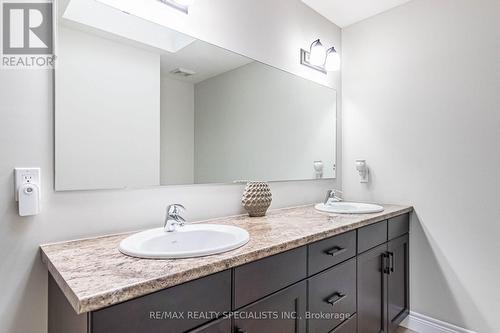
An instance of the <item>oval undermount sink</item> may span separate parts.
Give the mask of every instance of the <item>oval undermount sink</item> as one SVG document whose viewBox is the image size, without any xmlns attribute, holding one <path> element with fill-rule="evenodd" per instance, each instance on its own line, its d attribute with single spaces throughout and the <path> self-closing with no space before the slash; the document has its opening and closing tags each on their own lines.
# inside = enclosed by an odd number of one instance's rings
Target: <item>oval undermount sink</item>
<svg viewBox="0 0 500 333">
<path fill-rule="evenodd" d="M 327 204 L 321 203 L 315 205 L 315 209 L 325 212 L 341 214 L 361 214 L 376 213 L 381 212 L 385 209 L 379 205 L 365 203 L 347 202 L 342 201 L 336 202 L 329 201 Z"/>
<path fill-rule="evenodd" d="M 165 232 L 163 228 L 152 229 L 129 236 L 120 243 L 119 250 L 124 254 L 138 258 L 157 259 L 188 258 L 211 255 L 233 250 L 246 244 L 249 240 L 249 235 L 247 231 L 241 228 L 233 226 L 212 224 L 188 224 L 178 227 L 174 232 Z"/>
</svg>

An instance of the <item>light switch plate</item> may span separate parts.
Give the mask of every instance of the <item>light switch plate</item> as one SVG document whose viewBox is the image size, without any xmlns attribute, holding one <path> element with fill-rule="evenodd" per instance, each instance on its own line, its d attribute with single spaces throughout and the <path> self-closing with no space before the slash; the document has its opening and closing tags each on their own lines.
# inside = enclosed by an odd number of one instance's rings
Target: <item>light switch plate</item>
<svg viewBox="0 0 500 333">
<path fill-rule="evenodd" d="M 21 185 L 26 184 L 36 184 L 41 189 L 41 179 L 40 175 L 41 171 L 40 168 L 15 168 L 15 187 L 14 189 L 16 202 L 19 200 L 18 195 L 18 190 Z"/>
</svg>

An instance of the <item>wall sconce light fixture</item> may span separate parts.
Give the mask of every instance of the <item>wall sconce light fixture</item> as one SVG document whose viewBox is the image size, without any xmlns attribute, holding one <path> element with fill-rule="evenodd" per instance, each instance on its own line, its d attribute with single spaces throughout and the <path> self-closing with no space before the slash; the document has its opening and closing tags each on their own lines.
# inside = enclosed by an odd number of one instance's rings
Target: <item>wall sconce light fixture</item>
<svg viewBox="0 0 500 333">
<path fill-rule="evenodd" d="M 321 43 L 320 39 L 316 39 L 311 45 L 309 51 L 302 49 L 300 51 L 301 56 L 300 61 L 301 64 L 321 72 L 325 74 L 329 71 L 338 71 L 340 68 L 340 57 L 338 53 L 334 47 L 327 49 Z"/>
<path fill-rule="evenodd" d="M 367 165 L 365 160 L 356 160 L 356 168 L 359 174 L 360 179 L 360 183 L 368 183 L 369 179 L 369 169 Z"/>
<path fill-rule="evenodd" d="M 195 0 L 157 0 L 169 6 L 185 13 L 186 14 L 188 14 L 189 7 L 193 2 Z"/>
</svg>

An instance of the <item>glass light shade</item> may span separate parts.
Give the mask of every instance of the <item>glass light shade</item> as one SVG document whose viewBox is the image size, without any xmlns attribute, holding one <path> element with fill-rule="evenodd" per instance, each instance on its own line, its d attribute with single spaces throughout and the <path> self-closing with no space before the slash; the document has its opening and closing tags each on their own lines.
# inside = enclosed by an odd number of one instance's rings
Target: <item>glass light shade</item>
<svg viewBox="0 0 500 333">
<path fill-rule="evenodd" d="M 330 48 L 326 53 L 325 69 L 328 71 L 336 71 L 340 70 L 340 57 L 338 53 L 335 49 L 334 47 Z"/>
<path fill-rule="evenodd" d="M 193 0 L 174 0 L 172 1 L 180 5 L 188 7 L 195 1 Z"/>
<path fill-rule="evenodd" d="M 309 62 L 313 65 L 317 66 L 321 66 L 324 65 L 325 61 L 326 53 L 325 47 L 321 44 L 320 40 L 318 39 L 311 44 L 310 51 Z"/>
</svg>

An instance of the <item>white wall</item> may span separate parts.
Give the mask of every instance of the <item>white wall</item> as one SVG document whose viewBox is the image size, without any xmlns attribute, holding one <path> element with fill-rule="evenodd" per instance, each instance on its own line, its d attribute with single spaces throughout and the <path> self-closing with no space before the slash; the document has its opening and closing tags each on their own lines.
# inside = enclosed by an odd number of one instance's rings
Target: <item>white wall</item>
<svg viewBox="0 0 500 333">
<path fill-rule="evenodd" d="M 0 333 L 46 333 L 46 271 L 39 258 L 38 245 L 42 243 L 79 237 L 158 226 L 162 223 L 165 206 L 169 203 L 180 202 L 188 207 L 187 218 L 191 220 L 238 213 L 242 212 L 239 199 L 244 187 L 239 185 L 211 186 L 162 187 L 139 190 L 116 191 L 53 192 L 53 182 L 53 85 L 51 72 L 36 70 L 0 70 L 0 272 L 2 291 L 0 299 Z M 256 1 L 211 0 L 198 27 L 207 41 L 219 41 L 222 46 L 235 49 L 259 60 L 286 67 L 298 60 L 298 49 L 318 37 L 340 44 L 340 29 L 296 0 Z M 32 218 L 20 218 L 17 214 L 13 193 L 13 168 L 23 166 L 41 166 L 43 183 L 42 214 Z M 305 203 L 310 203 L 323 199 L 325 191 L 333 186 L 339 188 L 341 183 L 330 181 L 305 181 L 272 184 L 274 208 Z M 334 82 L 334 87 L 339 87 L 338 74 Z"/>
<path fill-rule="evenodd" d="M 331 87 L 337 88 L 341 72 L 331 72 L 327 75 L 301 65 L 299 61 L 299 48 L 308 49 L 313 41 L 320 37 L 325 47 L 335 46 L 337 50 L 341 46 L 340 33 L 331 29 L 332 23 L 318 14 L 299 0 L 247 0 L 239 1 L 217 0 L 198 0 L 193 2 L 189 9 L 189 15 L 176 11 L 156 0 L 142 0 L 140 7 L 134 1 L 112 0 L 100 0 L 104 3 L 129 13 L 211 43 L 231 50 L 246 56 L 291 72 Z"/>
<path fill-rule="evenodd" d="M 56 79 L 56 119 L 55 133 L 56 189 L 63 190 L 103 189 L 160 185 L 160 127 L 158 123 L 160 116 L 160 55 L 152 52 L 83 32 L 59 26 L 58 33 L 58 61 L 55 75 Z"/>
<path fill-rule="evenodd" d="M 498 202 L 500 181 L 496 174 L 500 160 L 497 147 L 500 140 L 500 2 L 492 0 L 415 0 L 401 7 L 349 27 L 343 30 L 343 172 L 343 184 L 346 196 L 351 199 L 413 204 L 417 210 L 411 226 L 411 310 L 483 333 L 498 332 L 500 301 L 500 267 L 499 263 L 500 209 Z M 372 172 L 372 182 L 367 186 L 359 183 L 354 163 L 356 158 L 366 158 Z"/>
<path fill-rule="evenodd" d="M 162 76 L 161 79 L 161 140 L 160 144 L 161 158 L 161 185 L 190 184 L 194 183 L 194 84 L 173 79 L 167 76 Z"/>
<path fill-rule="evenodd" d="M 315 178 L 314 161 L 322 160 L 324 164 L 324 178 L 331 178 L 335 177 L 336 97 L 335 90 L 257 62 L 254 62 L 199 83 L 195 84 L 195 183 L 224 183 L 239 180 L 294 180 Z"/>
</svg>

